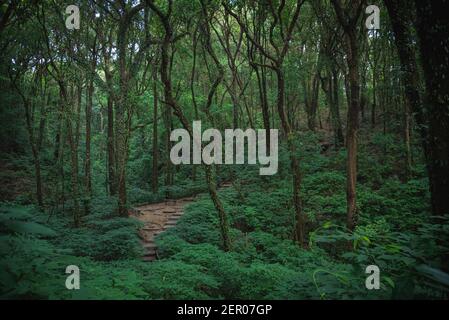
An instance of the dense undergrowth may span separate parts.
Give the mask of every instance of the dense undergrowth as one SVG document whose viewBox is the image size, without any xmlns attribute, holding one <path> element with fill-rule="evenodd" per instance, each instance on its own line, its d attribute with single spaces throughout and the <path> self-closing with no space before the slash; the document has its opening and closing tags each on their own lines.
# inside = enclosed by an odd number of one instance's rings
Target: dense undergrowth
<svg viewBox="0 0 449 320">
<path fill-rule="evenodd" d="M 362 145 L 359 160 L 360 171 L 358 192 L 359 226 L 354 234 L 345 231 L 345 152 L 332 150 L 322 152 L 316 135 L 307 134 L 300 137 L 299 152 L 303 174 L 302 197 L 304 211 L 307 217 L 308 244 L 305 250 L 292 241 L 294 214 L 291 201 L 291 185 L 287 153 L 280 149 L 280 171 L 274 178 L 259 177 L 257 166 L 221 167 L 219 180 L 227 179 L 232 172 L 234 186 L 220 191 L 220 196 L 230 217 L 232 252 L 221 251 L 217 214 L 209 197 L 205 193 L 186 208 L 186 212 L 175 227 L 157 237 L 160 261 L 146 264 L 140 260 L 141 250 L 137 233 L 140 224 L 133 219 L 116 217 L 115 199 L 99 195 L 90 202 L 90 214 L 83 217 L 82 228 L 73 228 L 69 209 L 43 213 L 23 200 L 2 203 L 0 209 L 0 298 L 85 299 L 327 299 L 364 299 L 447 298 L 449 279 L 439 270 L 444 268 L 440 259 L 449 247 L 449 221 L 445 218 L 436 219 L 429 216 L 427 182 L 423 168 L 416 164 L 415 171 L 409 179 L 397 173 L 400 156 L 388 158 L 381 151 L 388 148 L 388 154 L 402 155 L 393 138 L 372 136 L 369 143 Z M 205 192 L 201 174 L 194 184 L 187 177 L 187 169 L 181 168 L 177 174 L 177 187 L 163 188 L 154 196 L 144 182 L 129 189 L 130 203 L 157 202 L 166 196 L 179 197 Z M 365 285 L 365 267 L 372 264 L 379 266 L 381 273 L 381 290 L 366 290 Z M 81 269 L 81 289 L 70 291 L 65 288 L 65 267 L 76 264 Z M 131 167 L 140 168 L 140 164 L 131 162 Z"/>
</svg>

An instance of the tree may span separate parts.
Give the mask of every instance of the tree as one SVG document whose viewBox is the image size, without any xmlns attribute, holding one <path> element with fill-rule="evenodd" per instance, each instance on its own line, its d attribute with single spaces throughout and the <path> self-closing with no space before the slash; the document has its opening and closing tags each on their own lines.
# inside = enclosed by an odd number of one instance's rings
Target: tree
<svg viewBox="0 0 449 320">
<path fill-rule="evenodd" d="M 85 163 L 84 167 L 85 181 L 85 185 L 86 193 L 89 198 L 92 196 L 92 185 L 91 152 L 91 139 L 92 111 L 94 91 L 94 75 L 96 71 L 98 56 L 97 34 L 95 33 L 91 40 L 88 32 L 87 39 L 89 46 L 90 63 L 91 67 L 89 74 L 88 72 L 85 112 L 86 139 L 85 144 Z M 89 18 L 94 19 L 93 13 Z M 90 27 L 88 30 L 90 31 Z"/>
<path fill-rule="evenodd" d="M 295 4 L 294 8 L 289 8 L 293 11 L 288 22 L 283 21 L 282 16 L 288 9 L 285 5 L 285 1 L 281 1 L 276 9 L 271 1 L 269 1 L 270 10 L 272 21 L 270 27 L 270 37 L 269 41 L 275 53 L 271 53 L 264 49 L 247 27 L 238 14 L 234 12 L 227 2 L 221 2 L 226 10 L 238 23 L 245 33 L 246 36 L 251 42 L 271 63 L 265 66 L 273 70 L 276 75 L 277 81 L 277 108 L 283 132 L 287 140 L 289 152 L 291 169 L 293 176 L 293 200 L 295 211 L 295 238 L 302 247 L 304 245 L 305 235 L 305 219 L 302 212 L 302 208 L 300 196 L 301 178 L 299 163 L 296 153 L 296 149 L 293 132 L 285 109 L 285 81 L 283 68 L 283 64 L 291 42 L 293 33 L 299 17 L 301 9 L 304 1 L 298 0 Z M 273 29 L 278 28 L 281 35 L 281 41 L 277 43 L 273 35 Z"/>
<path fill-rule="evenodd" d="M 425 82 L 424 111 L 428 118 L 427 154 L 430 186 L 432 198 L 432 207 L 434 215 L 441 215 L 449 213 L 449 202 L 447 198 L 449 191 L 449 69 L 448 51 L 449 47 L 449 27 L 446 17 L 449 7 L 448 0 L 432 1 L 426 1 L 415 1 L 417 13 L 417 28 L 419 39 L 419 45 Z"/>
<path fill-rule="evenodd" d="M 164 29 L 164 36 L 161 47 L 161 58 L 160 75 L 162 83 L 164 87 L 164 94 L 165 102 L 173 111 L 183 126 L 189 133 L 192 138 L 193 136 L 193 132 L 190 124 L 177 101 L 175 99 L 172 92 L 172 87 L 169 69 L 169 55 L 170 45 L 174 38 L 173 29 L 170 23 L 170 19 L 172 12 L 173 2 L 169 0 L 169 5 L 166 13 L 165 13 L 151 1 L 148 4 L 152 10 L 156 13 L 160 20 Z M 219 216 L 221 237 L 224 251 L 229 251 L 231 247 L 228 228 L 227 216 L 222 204 L 218 196 L 215 184 L 213 180 L 211 166 L 203 165 L 207 185 L 209 193 Z M 208 110 L 212 101 L 213 92 L 218 85 L 218 79 L 211 87 L 210 91 L 209 91 L 207 103 L 204 110 Z M 203 15 L 206 9 L 204 3 L 202 3 Z M 197 144 L 202 142 L 193 142 Z"/>
<path fill-rule="evenodd" d="M 41 172 L 41 165 L 40 156 L 44 131 L 46 122 L 46 114 L 45 107 L 48 102 L 48 84 L 46 81 L 42 81 L 43 71 L 46 66 L 39 65 L 40 72 L 36 74 L 35 79 L 31 79 L 30 84 L 27 84 L 25 79 L 27 78 L 26 71 L 32 61 L 28 61 L 23 61 L 24 66 L 16 66 L 20 70 L 16 70 L 16 74 L 14 75 L 10 72 L 11 83 L 15 89 L 20 95 L 25 113 L 25 120 L 30 146 L 32 153 L 34 162 L 36 189 L 36 197 L 38 205 L 42 208 L 44 207 L 43 192 L 43 186 Z M 40 107 L 40 118 L 37 133 L 36 135 L 34 120 L 38 117 L 34 114 L 36 110 L 34 99 L 30 98 L 37 95 L 45 100 L 37 105 L 44 105 Z"/>
<path fill-rule="evenodd" d="M 157 193 L 158 189 L 158 177 L 159 179 L 158 170 L 158 159 L 159 155 L 158 148 L 159 150 L 158 137 L 158 103 L 159 97 L 158 99 L 157 78 L 157 71 L 154 67 L 153 74 L 153 135 L 152 146 L 153 150 L 152 155 L 152 189 L 153 193 Z"/>
<path fill-rule="evenodd" d="M 349 103 L 346 138 L 347 158 L 347 189 L 346 193 L 347 199 L 347 228 L 352 231 L 357 224 L 358 216 L 357 212 L 356 199 L 357 169 L 357 133 L 359 125 L 360 95 L 360 82 L 359 49 L 357 39 L 359 27 L 359 20 L 362 10 L 363 1 L 350 1 L 344 8 L 340 0 L 332 0 L 338 20 L 343 29 L 345 34 L 349 84 Z"/>
<path fill-rule="evenodd" d="M 449 191 L 449 182 L 447 178 L 449 170 L 449 165 L 447 159 L 449 159 L 448 131 L 449 121 L 447 113 L 448 101 L 447 95 L 448 87 L 447 73 L 449 66 L 443 54 L 448 47 L 448 43 L 445 34 L 447 27 L 441 14 L 441 7 L 427 1 L 416 2 L 416 14 L 409 4 L 401 0 L 385 0 L 395 36 L 395 41 L 401 63 L 403 81 L 408 102 L 409 102 L 420 134 L 421 141 L 426 159 L 432 202 L 433 213 L 438 216 L 449 212 L 449 208 L 445 196 Z M 421 92 L 420 68 L 416 61 L 416 48 L 411 25 L 408 16 L 416 16 L 417 20 L 416 27 L 419 39 L 419 51 L 421 55 L 425 86 L 424 97 Z"/>
</svg>

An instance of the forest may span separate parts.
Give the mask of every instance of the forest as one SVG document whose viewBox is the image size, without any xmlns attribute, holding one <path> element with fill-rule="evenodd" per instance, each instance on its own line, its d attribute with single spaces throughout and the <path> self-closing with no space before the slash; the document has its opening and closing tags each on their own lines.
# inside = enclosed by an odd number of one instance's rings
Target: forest
<svg viewBox="0 0 449 320">
<path fill-rule="evenodd" d="M 449 33 L 448 0 L 80 0 L 0 0 L 0 299 L 196 300 L 200 299 L 283 300 L 399 300 L 408 299 L 447 300 L 449 291 Z M 173 134 L 178 128 L 194 145 L 182 162 L 172 161 L 179 141 Z M 204 136 L 224 137 L 211 150 Z M 257 132 L 258 163 L 249 159 L 257 152 L 250 132 Z M 241 139 L 225 138 L 231 130 L 247 133 Z M 203 137 L 195 140 L 199 120 Z M 205 147 L 214 156 L 204 157 Z M 260 174 L 270 165 L 270 174 Z"/>
</svg>

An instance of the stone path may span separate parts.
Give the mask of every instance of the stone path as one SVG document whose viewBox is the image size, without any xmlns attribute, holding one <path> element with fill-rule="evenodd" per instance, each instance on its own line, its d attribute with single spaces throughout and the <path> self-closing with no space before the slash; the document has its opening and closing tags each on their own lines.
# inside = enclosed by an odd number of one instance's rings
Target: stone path
<svg viewBox="0 0 449 320">
<path fill-rule="evenodd" d="M 153 261 L 157 259 L 157 248 L 154 240 L 155 236 L 161 233 L 171 227 L 175 226 L 178 220 L 184 212 L 184 207 L 195 199 L 192 197 L 188 197 L 175 200 L 169 200 L 159 203 L 143 205 L 135 208 L 133 215 L 135 217 L 139 220 L 144 223 L 143 228 L 139 231 L 139 235 L 142 240 L 142 244 L 144 248 L 144 254 L 143 261 Z"/>
<path fill-rule="evenodd" d="M 184 207 L 194 201 L 195 197 L 187 197 L 174 200 L 169 200 L 159 203 L 143 205 L 135 208 L 134 209 L 131 215 L 138 219 L 144 224 L 143 228 L 139 231 L 139 235 L 142 241 L 142 245 L 144 249 L 144 253 L 143 260 L 149 262 L 156 260 L 158 257 L 157 247 L 154 241 L 155 236 L 176 225 L 177 221 L 184 214 Z M 220 188 L 225 188 L 230 186 L 230 183 L 224 183 Z"/>
</svg>

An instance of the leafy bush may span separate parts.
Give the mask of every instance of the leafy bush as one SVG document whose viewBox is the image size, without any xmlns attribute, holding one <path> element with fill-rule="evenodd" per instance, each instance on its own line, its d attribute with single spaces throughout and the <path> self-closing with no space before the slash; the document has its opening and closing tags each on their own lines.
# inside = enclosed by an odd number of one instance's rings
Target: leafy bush
<svg viewBox="0 0 449 320">
<path fill-rule="evenodd" d="M 209 292 L 216 290 L 218 286 L 217 282 L 213 277 L 208 275 L 204 272 L 203 268 L 197 265 L 191 265 L 178 261 L 165 260 L 165 261 L 152 263 L 148 268 L 148 273 L 146 274 L 145 281 L 143 288 L 149 295 L 153 299 L 210 299 Z"/>
<path fill-rule="evenodd" d="M 100 261 L 106 261 L 128 259 L 138 257 L 142 255 L 142 249 L 137 235 L 136 224 L 130 219 L 116 218 L 108 221 L 103 221 L 97 222 L 90 228 L 84 228 L 74 232 L 70 232 L 64 236 L 67 246 L 73 250 L 76 255 L 87 256 Z"/>
</svg>

